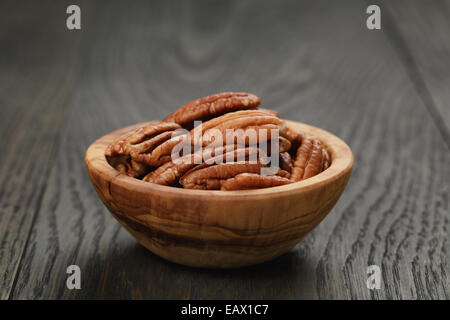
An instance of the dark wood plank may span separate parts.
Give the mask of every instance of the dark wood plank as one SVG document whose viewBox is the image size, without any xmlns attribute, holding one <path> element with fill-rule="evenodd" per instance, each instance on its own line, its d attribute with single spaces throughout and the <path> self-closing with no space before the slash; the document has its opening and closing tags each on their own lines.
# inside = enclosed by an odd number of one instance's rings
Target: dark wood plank
<svg viewBox="0 0 450 320">
<path fill-rule="evenodd" d="M 45 189 L 48 174 L 54 157 L 55 145 L 61 126 L 63 109 L 74 78 L 74 49 L 78 47 L 80 35 L 66 33 L 64 21 L 65 7 L 58 5 L 51 6 L 46 3 L 19 3 L 11 1 L 2 1 L 0 5 L 0 124 L 0 134 L 2 138 L 2 150 L 0 157 L 0 299 L 8 298 L 16 275 L 20 265 L 20 260 L 28 238 L 33 220 L 40 205 L 40 200 Z"/>
<path fill-rule="evenodd" d="M 422 1 L 386 1 L 385 6 L 392 28 L 394 40 L 397 44 L 396 48 L 403 61 L 425 104 L 428 108 L 447 143 L 450 149 L 450 108 L 448 104 L 450 97 L 450 59 L 450 43 L 449 39 L 450 29 L 450 1 L 446 0 L 433 1 L 432 4 Z"/>
<path fill-rule="evenodd" d="M 360 2 L 243 1 L 178 3 L 134 1 L 126 4 L 118 2 L 103 3 L 90 13 L 92 17 L 82 31 L 86 38 L 79 66 L 81 75 L 70 98 L 56 157 L 12 298 L 256 298 L 294 299 L 299 298 L 448 298 L 448 251 L 449 168 L 450 154 L 438 130 L 384 33 L 365 29 L 365 5 Z M 161 118 L 186 101 L 214 92 L 227 90 L 246 90 L 260 95 L 264 106 L 278 110 L 283 117 L 316 125 L 335 133 L 349 143 L 355 153 L 355 170 L 344 195 L 330 214 L 295 250 L 271 262 L 249 268 L 222 271 L 193 269 L 166 262 L 143 249 L 113 219 L 96 196 L 85 171 L 83 160 L 84 151 L 93 140 L 111 130 L 143 120 Z M 382 266 L 383 278 L 381 291 L 371 292 L 366 288 L 366 267 L 372 264 Z M 66 267 L 71 264 L 78 264 L 82 271 L 82 290 L 66 290 Z"/>
</svg>

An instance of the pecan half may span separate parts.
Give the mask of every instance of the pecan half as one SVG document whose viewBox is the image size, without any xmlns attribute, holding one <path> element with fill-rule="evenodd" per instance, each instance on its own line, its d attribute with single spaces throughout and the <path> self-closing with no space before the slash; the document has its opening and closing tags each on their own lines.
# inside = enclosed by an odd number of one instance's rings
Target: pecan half
<svg viewBox="0 0 450 320">
<path fill-rule="evenodd" d="M 247 148 L 240 148 L 212 158 L 205 162 L 192 168 L 181 177 L 179 181 L 184 188 L 211 190 L 216 190 L 221 189 L 221 184 L 226 180 L 232 178 L 241 173 L 252 173 L 259 174 L 262 168 L 266 166 L 262 164 L 260 151 L 258 148 L 251 147 Z M 289 181 L 290 173 L 278 168 L 277 175 L 286 179 Z M 230 158 L 234 162 L 226 162 L 217 164 L 217 160 L 228 161 L 230 153 L 235 156 Z M 251 155 L 260 156 L 253 159 L 252 160 Z"/>
<path fill-rule="evenodd" d="M 292 172 L 293 165 L 293 161 L 292 158 L 288 152 L 282 152 L 281 151 L 279 160 L 280 162 L 280 168 L 290 173 Z"/>
<path fill-rule="evenodd" d="M 259 173 L 262 167 L 261 163 L 247 163 L 225 163 L 209 166 L 199 169 L 195 168 L 187 173 L 180 179 L 180 183 L 185 188 L 194 189 L 215 190 L 219 190 L 221 186 L 221 181 L 227 179 L 231 178 L 241 173 Z"/>
<path fill-rule="evenodd" d="M 291 143 L 286 139 L 280 136 L 278 138 L 278 147 L 279 148 L 275 149 L 277 154 L 286 152 L 290 150 L 291 150 Z M 274 139 L 272 139 L 267 142 L 267 155 L 271 155 L 272 153 L 272 144 L 274 141 Z M 262 149 L 261 145 L 258 146 Z"/>
<path fill-rule="evenodd" d="M 272 187 L 276 186 L 285 185 L 292 182 L 287 178 L 276 175 L 263 175 L 251 173 L 241 173 L 232 178 L 227 179 L 221 182 L 220 187 L 221 190 L 236 190 L 255 189 Z"/>
<path fill-rule="evenodd" d="M 185 188 L 197 189 L 214 190 L 220 189 L 220 181 L 226 179 L 233 177 L 238 174 L 246 172 L 259 173 L 261 168 L 265 166 L 258 159 L 259 150 L 254 147 L 249 147 L 245 148 L 238 148 L 215 156 L 211 156 L 202 163 L 194 167 L 188 171 L 180 178 L 179 183 Z M 226 151 L 229 146 L 224 146 Z"/>
<path fill-rule="evenodd" d="M 291 150 L 296 151 L 301 144 L 302 143 L 303 135 L 302 133 L 294 129 L 289 127 L 284 121 L 283 123 L 280 127 L 279 135 L 284 138 L 288 140 L 291 144 Z M 295 154 L 292 155 L 295 156 Z"/>
<path fill-rule="evenodd" d="M 200 157 L 201 161 L 214 161 L 216 157 L 223 156 L 222 162 L 225 162 L 227 153 L 234 150 L 237 146 L 231 146 L 233 149 L 229 148 L 230 146 L 221 146 L 216 148 L 203 148 L 195 153 L 186 155 L 175 160 L 170 161 L 157 168 L 157 169 L 147 174 L 142 180 L 162 185 L 173 186 L 177 184 L 180 177 L 184 175 L 189 170 L 197 165 L 196 157 Z"/>
<path fill-rule="evenodd" d="M 193 162 L 188 162 L 174 163 L 173 161 L 169 161 L 164 164 L 153 171 L 147 174 L 143 179 L 143 181 L 151 182 L 157 184 L 169 186 L 173 186 L 177 184 L 179 178 L 187 171 L 192 168 L 196 164 Z M 188 155 L 193 156 L 194 155 Z"/>
<path fill-rule="evenodd" d="M 258 110 L 268 113 L 278 118 L 279 118 L 279 113 L 277 111 L 269 109 L 263 108 L 258 108 Z"/>
<path fill-rule="evenodd" d="M 289 151 L 291 148 L 291 144 L 289 140 L 281 136 L 279 138 L 279 152 L 282 153 Z"/>
<path fill-rule="evenodd" d="M 317 139 L 311 136 L 306 136 L 303 140 L 301 146 L 297 150 L 296 157 L 291 173 L 291 182 L 300 181 L 311 177 L 319 173 L 328 168 L 330 161 L 328 153 L 322 146 L 321 142 Z"/>
<path fill-rule="evenodd" d="M 225 92 L 207 96 L 190 102 L 186 104 L 164 119 L 163 121 L 170 122 L 174 122 L 179 124 L 186 128 L 193 128 L 193 122 L 197 120 L 205 121 L 210 119 L 215 116 L 221 115 L 233 111 L 256 108 L 260 103 L 260 98 L 250 93 L 240 92 Z"/>
<path fill-rule="evenodd" d="M 277 129 L 282 122 L 274 113 L 266 110 L 245 110 L 243 111 L 239 111 L 228 113 L 224 115 L 210 120 L 204 123 L 200 126 L 191 130 L 189 134 L 192 139 L 192 143 L 199 144 L 201 143 L 198 141 L 194 141 L 194 139 L 202 138 L 202 142 L 201 145 L 206 146 L 214 142 L 213 138 L 215 133 L 220 133 L 223 138 L 223 143 L 226 143 L 227 129 L 232 129 L 236 131 L 241 129 L 244 134 L 250 133 L 249 128 L 257 131 L 256 139 L 259 143 L 259 131 L 257 130 L 264 129 L 268 131 L 267 139 L 270 139 L 270 129 Z"/>
<path fill-rule="evenodd" d="M 198 146 L 212 146 L 216 147 L 221 145 L 238 143 L 235 141 L 241 139 L 243 145 L 255 144 L 263 141 L 271 139 L 271 129 L 278 129 L 278 125 L 281 124 L 281 120 L 277 117 L 277 113 L 264 109 L 262 110 L 248 110 L 232 112 L 216 118 L 214 118 L 191 130 L 187 136 L 183 137 L 185 143 Z M 172 139 L 161 144 L 158 149 L 171 150 L 179 142 Z M 282 141 L 280 136 L 280 150 L 285 150 L 290 148 L 289 141 Z M 227 137 L 227 129 L 232 129 L 236 136 Z M 266 130 L 264 134 L 260 136 L 261 130 Z M 216 140 L 218 134 L 221 138 L 221 141 Z M 227 140 L 232 140 L 231 143 Z"/>
<path fill-rule="evenodd" d="M 118 156 L 116 157 L 108 158 L 109 164 L 121 173 L 136 178 L 138 178 L 149 172 L 151 169 L 151 167 L 144 163 L 140 163 L 131 159 L 130 157 L 126 156 Z"/>
<path fill-rule="evenodd" d="M 174 145 L 178 144 L 178 138 L 171 138 L 175 130 L 180 129 L 180 125 L 168 122 L 151 122 L 133 131 L 127 133 L 114 140 L 106 149 L 105 155 L 111 165 L 121 172 L 134 177 L 140 176 L 148 172 L 151 166 L 158 166 L 170 160 L 170 152 Z"/>
</svg>

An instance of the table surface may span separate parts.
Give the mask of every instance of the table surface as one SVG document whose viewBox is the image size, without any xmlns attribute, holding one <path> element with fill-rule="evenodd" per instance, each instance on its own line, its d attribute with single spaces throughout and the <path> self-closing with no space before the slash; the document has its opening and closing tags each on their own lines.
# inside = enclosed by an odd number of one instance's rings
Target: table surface
<svg viewBox="0 0 450 320">
<path fill-rule="evenodd" d="M 5 299 L 153 299 L 236 299 L 450 299 L 449 243 L 450 159 L 450 40 L 450 1 L 378 1 L 381 8 L 381 30 L 367 30 L 366 25 L 368 3 L 361 1 L 237 1 L 137 1 L 79 2 L 82 13 L 82 30 L 66 30 L 66 2 L 36 2 L 1 1 L 0 6 L 0 133 L 3 138 L 0 158 L 0 298 Z M 356 160 L 353 175 L 339 202 L 323 222 L 303 241 L 290 252 L 272 261 L 256 266 L 231 270 L 204 270 L 185 267 L 165 261 L 141 247 L 110 215 L 97 196 L 88 178 L 83 159 L 88 145 L 107 132 L 134 123 L 163 117 L 187 101 L 215 92 L 250 91 L 261 97 L 263 106 L 277 110 L 282 117 L 318 126 L 338 135 L 351 146 Z M 81 290 L 66 289 L 67 267 L 73 263 L 81 267 Z M 380 290 L 368 290 L 366 267 L 377 264 L 381 269 L 382 281 Z"/>
</svg>

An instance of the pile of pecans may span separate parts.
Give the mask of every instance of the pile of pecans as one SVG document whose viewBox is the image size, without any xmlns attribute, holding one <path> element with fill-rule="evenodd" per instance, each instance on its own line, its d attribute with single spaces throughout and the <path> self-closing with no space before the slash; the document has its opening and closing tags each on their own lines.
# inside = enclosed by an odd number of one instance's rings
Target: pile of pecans
<svg viewBox="0 0 450 320">
<path fill-rule="evenodd" d="M 193 189 L 214 190 L 238 190 L 264 188 L 288 184 L 309 178 L 327 169 L 330 163 L 329 154 L 317 138 L 302 133 L 289 127 L 278 115 L 275 111 L 259 108 L 260 99 L 253 94 L 236 92 L 227 92 L 212 95 L 189 102 L 161 121 L 150 122 L 119 137 L 109 145 L 105 152 L 108 162 L 121 173 L 148 182 L 163 185 Z"/>
</svg>

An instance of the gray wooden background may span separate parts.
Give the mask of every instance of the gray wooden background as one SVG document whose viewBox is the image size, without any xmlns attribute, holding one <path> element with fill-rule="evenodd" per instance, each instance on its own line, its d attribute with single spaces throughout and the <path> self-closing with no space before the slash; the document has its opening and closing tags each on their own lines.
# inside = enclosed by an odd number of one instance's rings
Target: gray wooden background
<svg viewBox="0 0 450 320">
<path fill-rule="evenodd" d="M 268 299 L 449 299 L 450 127 L 450 1 L 256 1 L 117 1 L 79 2 L 82 12 L 82 31 L 66 30 L 66 8 L 72 1 L 2 1 L 0 5 L 0 186 L 0 299 L 168 298 L 193 299 L 217 298 Z M 95 193 L 86 173 L 83 158 L 87 146 L 103 134 L 129 124 L 163 117 L 187 101 L 212 93 L 229 90 L 249 91 L 260 96 L 265 107 L 276 109 L 282 117 L 316 125 L 336 134 L 352 147 L 355 157 L 355 168 L 348 187 L 332 212 L 295 250 L 273 261 L 254 267 L 223 271 L 192 269 L 167 262 L 145 250 L 112 218 Z M 66 289 L 66 267 L 72 264 L 80 265 L 82 273 L 82 290 Z M 381 30 L 369 31 L 366 27 L 366 8 L 370 3 L 381 6 Z M 381 290 L 368 291 L 366 268 L 374 263 L 382 268 Z"/>
</svg>

